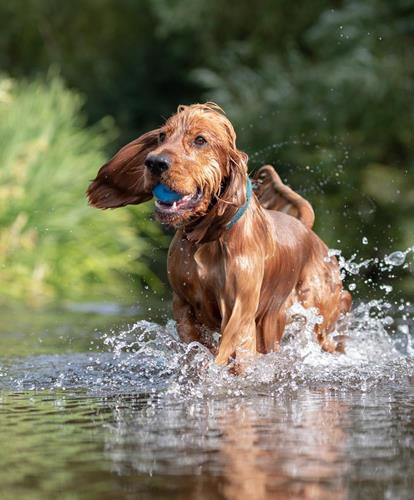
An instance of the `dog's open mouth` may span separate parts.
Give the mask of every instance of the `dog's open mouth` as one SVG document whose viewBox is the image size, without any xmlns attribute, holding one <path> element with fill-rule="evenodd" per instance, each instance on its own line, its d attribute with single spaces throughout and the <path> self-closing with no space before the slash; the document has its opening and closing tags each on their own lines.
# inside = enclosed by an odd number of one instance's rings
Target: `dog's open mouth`
<svg viewBox="0 0 414 500">
<path fill-rule="evenodd" d="M 162 189 L 155 189 L 153 193 L 156 199 L 155 204 L 156 211 L 163 214 L 176 214 L 194 208 L 199 203 L 202 198 L 202 193 L 199 189 L 193 194 L 184 195 L 170 190 L 163 186 Z"/>
</svg>

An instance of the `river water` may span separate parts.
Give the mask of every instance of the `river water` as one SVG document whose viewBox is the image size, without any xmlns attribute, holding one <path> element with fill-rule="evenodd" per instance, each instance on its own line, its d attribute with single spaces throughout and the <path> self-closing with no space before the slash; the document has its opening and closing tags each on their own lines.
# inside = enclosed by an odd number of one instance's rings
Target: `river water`
<svg viewBox="0 0 414 500">
<path fill-rule="evenodd" d="M 186 346 L 179 343 L 167 304 L 157 308 L 124 309 L 109 305 L 84 304 L 61 310 L 38 312 L 1 310 L 0 365 L 0 499 L 87 499 L 184 498 L 207 499 L 316 499 L 369 498 L 406 499 L 414 497 L 414 346 L 410 305 L 405 303 L 394 309 L 383 301 L 357 304 L 348 324 L 347 353 L 341 356 L 321 352 L 310 330 L 319 317 L 314 311 L 294 310 L 296 318 L 283 343 L 281 351 L 257 358 L 241 377 L 215 365 L 210 354 L 197 344 Z"/>
</svg>

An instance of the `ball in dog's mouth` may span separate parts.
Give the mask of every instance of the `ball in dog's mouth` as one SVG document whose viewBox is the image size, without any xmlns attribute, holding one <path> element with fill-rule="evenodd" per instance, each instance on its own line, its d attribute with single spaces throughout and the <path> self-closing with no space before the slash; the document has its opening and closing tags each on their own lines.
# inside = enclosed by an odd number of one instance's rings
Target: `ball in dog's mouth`
<svg viewBox="0 0 414 500">
<path fill-rule="evenodd" d="M 172 215 L 194 208 L 202 198 L 202 193 L 199 189 L 194 193 L 185 195 L 172 190 L 167 186 L 163 184 L 158 184 L 153 190 L 153 194 L 156 200 L 155 205 L 155 209 L 159 214 Z"/>
</svg>

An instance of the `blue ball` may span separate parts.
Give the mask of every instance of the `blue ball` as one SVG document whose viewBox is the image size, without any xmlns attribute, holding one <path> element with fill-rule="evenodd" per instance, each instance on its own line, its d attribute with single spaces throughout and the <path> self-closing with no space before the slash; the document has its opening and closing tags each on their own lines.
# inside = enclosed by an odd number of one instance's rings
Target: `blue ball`
<svg viewBox="0 0 414 500">
<path fill-rule="evenodd" d="M 158 184 L 153 190 L 153 194 L 159 201 L 164 202 L 168 202 L 166 203 L 177 201 L 183 197 L 181 194 L 171 190 L 165 185 L 163 184 Z"/>
</svg>

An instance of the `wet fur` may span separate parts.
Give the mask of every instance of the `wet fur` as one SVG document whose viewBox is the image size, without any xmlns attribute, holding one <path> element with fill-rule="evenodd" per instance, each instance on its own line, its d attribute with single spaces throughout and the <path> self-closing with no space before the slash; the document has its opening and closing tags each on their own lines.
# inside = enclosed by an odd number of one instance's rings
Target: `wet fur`
<svg viewBox="0 0 414 500">
<path fill-rule="evenodd" d="M 231 229 L 225 228 L 246 200 L 247 155 L 237 149 L 234 129 L 222 110 L 212 102 L 201 105 L 183 106 L 160 128 L 145 134 L 122 149 L 100 169 L 96 178 L 90 185 L 87 192 L 90 204 L 98 208 L 114 208 L 150 200 L 153 187 L 160 182 L 187 196 L 200 190 L 202 198 L 195 208 L 176 214 L 156 213 L 158 220 L 177 228 L 168 253 L 168 277 L 173 290 L 173 313 L 180 337 L 187 342 L 198 341 L 208 346 L 215 354 L 217 363 L 224 364 L 235 359 L 239 362 L 253 354 L 277 350 L 286 325 L 288 308 L 298 300 L 305 307 L 317 307 L 323 319 L 314 332 L 323 349 L 331 352 L 344 349 L 327 337 L 340 315 L 350 310 L 352 296 L 343 290 L 337 260 L 329 256 L 327 247 L 312 230 L 314 215 L 310 204 L 281 181 L 271 166 L 263 167 L 256 176 L 256 191 L 245 214 Z M 155 177 L 144 165 L 145 158 L 150 154 L 168 156 L 171 160 L 170 169 Z M 199 147 L 194 146 L 194 138 L 200 134 L 207 139 L 207 145 Z M 217 348 L 212 341 L 214 330 L 222 334 Z M 160 143 L 160 131 L 166 139 Z"/>
</svg>

